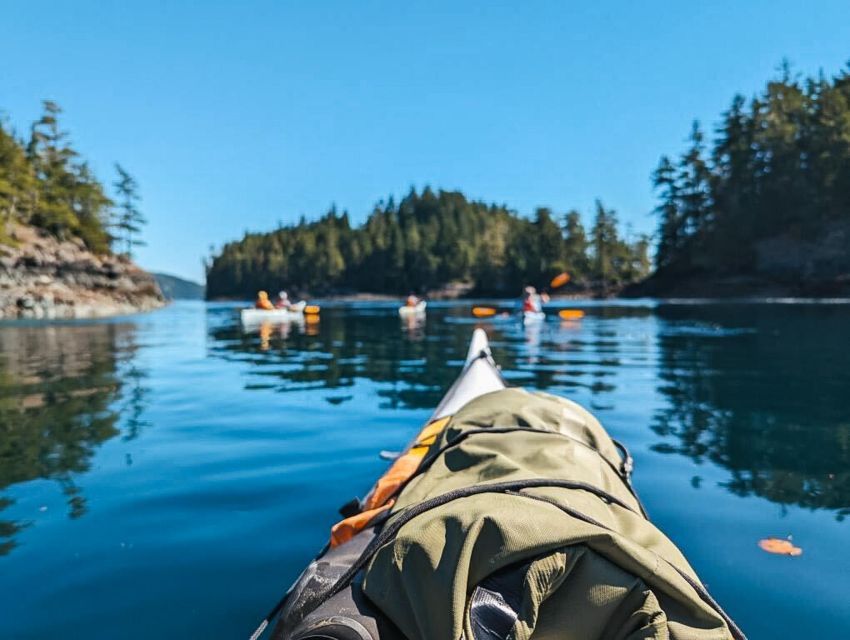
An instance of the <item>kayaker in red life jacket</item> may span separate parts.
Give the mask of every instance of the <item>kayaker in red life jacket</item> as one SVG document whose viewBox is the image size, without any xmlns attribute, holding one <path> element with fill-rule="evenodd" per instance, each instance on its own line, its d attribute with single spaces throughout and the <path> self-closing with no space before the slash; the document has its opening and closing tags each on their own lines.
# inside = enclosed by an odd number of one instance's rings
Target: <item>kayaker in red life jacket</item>
<svg viewBox="0 0 850 640">
<path fill-rule="evenodd" d="M 523 304 L 522 308 L 523 312 L 531 312 L 538 313 L 542 311 L 542 303 L 548 302 L 549 298 L 547 293 L 538 294 L 534 286 L 528 286 L 524 288 L 523 299 Z"/>
<path fill-rule="evenodd" d="M 274 308 L 268 297 L 268 293 L 265 291 L 259 291 L 257 295 L 257 299 L 255 303 L 255 308 L 265 310 L 273 310 Z"/>
<path fill-rule="evenodd" d="M 278 299 L 274 306 L 278 309 L 288 309 L 293 305 L 289 299 L 286 291 L 280 291 L 278 295 Z"/>
</svg>

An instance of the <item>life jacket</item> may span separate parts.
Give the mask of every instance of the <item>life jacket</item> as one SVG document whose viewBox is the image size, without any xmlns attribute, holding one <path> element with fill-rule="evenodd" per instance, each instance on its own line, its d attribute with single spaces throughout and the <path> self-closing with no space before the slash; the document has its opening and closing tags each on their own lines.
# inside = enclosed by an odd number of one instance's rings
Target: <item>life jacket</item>
<svg viewBox="0 0 850 640">
<path fill-rule="evenodd" d="M 534 296 L 527 296 L 523 301 L 523 312 L 539 312 L 540 310 L 539 304 Z"/>
<path fill-rule="evenodd" d="M 624 447 L 614 442 L 591 414 L 573 402 L 547 394 L 508 389 L 480 396 L 451 417 L 427 424 L 411 447 L 393 463 L 364 500 L 347 505 L 326 549 L 306 568 L 286 596 L 273 637 L 278 640 L 532 640 L 546 637 L 567 640 L 725 640 L 745 637 L 713 599 L 676 546 L 650 522 L 630 483 L 632 461 Z"/>
</svg>

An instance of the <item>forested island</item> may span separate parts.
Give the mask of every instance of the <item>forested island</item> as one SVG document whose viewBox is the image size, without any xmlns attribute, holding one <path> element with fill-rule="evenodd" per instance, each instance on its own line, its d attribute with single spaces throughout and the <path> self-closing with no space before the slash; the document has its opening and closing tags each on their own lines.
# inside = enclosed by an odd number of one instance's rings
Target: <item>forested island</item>
<svg viewBox="0 0 850 640">
<path fill-rule="evenodd" d="M 67 134 L 60 125 L 61 108 L 54 102 L 45 101 L 43 114 L 30 128 L 29 137 L 20 137 L 4 122 L 0 120 L 0 317 L 25 317 L 42 318 L 103 316 L 157 308 L 165 302 L 155 280 L 131 261 L 133 249 L 141 244 L 140 233 L 145 220 L 138 206 L 138 187 L 133 177 L 120 165 L 115 164 L 114 199 L 110 197 L 107 187 L 97 179 L 87 163 L 71 145 Z"/>
<path fill-rule="evenodd" d="M 315 294 L 362 292 L 404 295 L 410 291 L 438 295 L 450 284 L 461 285 L 453 290 L 474 295 L 515 295 L 526 284 L 545 286 L 553 276 L 566 270 L 572 277 L 566 291 L 611 290 L 647 276 L 650 266 L 648 237 L 624 238 L 615 212 L 597 202 L 593 225 L 586 231 L 576 210 L 560 215 L 539 207 L 531 218 L 522 217 L 505 206 L 473 201 L 456 191 L 434 191 L 426 186 L 420 193 L 413 189 L 396 204 L 392 198 L 377 204 L 363 225 L 352 227 L 347 213 L 332 209 L 318 220 L 280 228 L 270 233 L 247 233 L 242 240 L 226 244 L 207 266 L 207 297 L 252 297 L 259 288 L 275 291 L 283 286 Z"/>
<path fill-rule="evenodd" d="M 846 69 L 834 77 L 800 77 L 784 62 L 778 78 L 767 83 L 761 93 L 749 99 L 737 94 L 708 142 L 698 123 L 694 123 L 688 148 L 676 160 L 663 156 L 652 178 L 661 199 L 656 210 L 659 219 L 655 275 L 631 291 L 635 295 L 726 295 L 753 294 L 829 295 L 850 293 L 850 74 Z"/>
<path fill-rule="evenodd" d="M 397 203 L 391 198 L 377 204 L 362 226 L 352 226 L 347 213 L 332 209 L 322 217 L 264 233 L 246 233 L 241 240 L 227 244 L 207 263 L 207 297 L 252 297 L 259 288 L 275 291 L 282 287 L 313 294 L 364 292 L 395 294 L 441 292 L 450 284 L 461 284 L 454 291 L 483 295 L 514 295 L 526 283 L 544 287 L 553 274 L 566 270 L 573 278 L 564 291 L 577 294 L 651 296 L 828 295 L 850 293 L 850 75 L 846 69 L 835 76 L 799 77 L 784 63 L 777 78 L 751 99 L 736 95 L 709 140 L 698 122 L 693 125 L 687 149 L 678 157 L 663 156 L 651 178 L 658 195 L 657 231 L 652 238 L 624 233 L 616 214 L 599 202 L 586 229 L 578 212 L 558 214 L 544 207 L 525 217 L 505 206 L 474 201 L 455 191 L 412 190 Z"/>
</svg>

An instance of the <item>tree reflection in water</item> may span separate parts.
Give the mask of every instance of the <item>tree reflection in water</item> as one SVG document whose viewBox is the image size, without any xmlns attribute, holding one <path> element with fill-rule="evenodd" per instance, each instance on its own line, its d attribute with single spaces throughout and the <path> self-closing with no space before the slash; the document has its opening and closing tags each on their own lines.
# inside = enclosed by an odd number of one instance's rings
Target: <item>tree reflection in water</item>
<svg viewBox="0 0 850 640">
<path fill-rule="evenodd" d="M 125 437 L 133 439 L 145 425 L 144 413 L 147 388 L 143 385 L 147 374 L 135 362 L 136 345 L 133 324 L 95 324 L 3 327 L 0 331 L 0 491 L 14 484 L 39 479 L 57 481 L 66 499 L 69 517 L 78 518 L 86 512 L 86 500 L 74 478 L 87 471 L 92 457 L 100 444 L 119 434 L 119 417 L 126 412 Z M 28 522 L 4 519 L 0 523 L 0 555 L 7 553 L 15 547 L 15 536 Z M 7 496 L 0 496 L 0 512 L 10 507 L 14 501 Z"/>
<path fill-rule="evenodd" d="M 659 438 L 654 451 L 686 455 L 697 462 L 709 462 L 729 471 L 723 486 L 735 495 L 756 495 L 780 504 L 833 510 L 840 520 L 850 513 L 850 344 L 845 335 L 850 322 L 850 305 L 709 305 L 593 306 L 581 322 L 544 324 L 524 329 L 514 318 L 481 323 L 491 335 L 496 358 L 511 383 L 581 398 L 591 409 L 601 412 L 625 408 L 642 415 L 644 406 L 617 406 L 632 402 L 653 402 L 636 399 L 633 392 L 651 373 L 664 406 L 645 418 Z M 440 308 L 434 304 L 423 324 L 408 326 L 389 310 L 325 308 L 313 336 L 294 325 L 258 335 L 230 322 L 210 325 L 208 346 L 212 357 L 251 363 L 247 387 L 288 391 L 318 390 L 329 404 L 344 404 L 355 396 L 348 390 L 360 379 L 378 383 L 376 391 L 386 408 L 432 409 L 456 375 L 474 323 L 469 317 L 469 307 Z"/>
<path fill-rule="evenodd" d="M 684 454 L 697 462 L 710 461 L 729 470 L 731 477 L 723 486 L 740 496 L 756 495 L 783 505 L 798 505 L 805 508 L 834 510 L 839 521 L 850 514 L 850 367 L 850 342 L 846 339 L 850 310 L 844 306 L 753 305 L 742 306 L 659 307 L 658 314 L 664 320 L 660 334 L 659 389 L 668 404 L 654 416 L 653 430 L 664 439 L 653 448 L 658 452 Z"/>
</svg>

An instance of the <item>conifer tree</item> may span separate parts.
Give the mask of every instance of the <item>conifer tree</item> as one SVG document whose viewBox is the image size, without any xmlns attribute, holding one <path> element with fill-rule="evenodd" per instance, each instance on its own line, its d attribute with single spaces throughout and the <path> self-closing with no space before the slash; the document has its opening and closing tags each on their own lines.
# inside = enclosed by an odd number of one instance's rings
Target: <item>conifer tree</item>
<svg viewBox="0 0 850 640">
<path fill-rule="evenodd" d="M 128 258 L 132 259 L 134 247 L 146 245 L 139 237 L 143 226 L 147 221 L 137 205 L 141 200 L 138 190 L 138 185 L 134 177 L 129 174 L 121 165 L 116 163 L 115 168 L 118 177 L 113 183 L 118 196 L 118 204 L 113 226 L 117 231 L 116 235 L 118 242 L 124 246 L 124 253 Z"/>
</svg>

